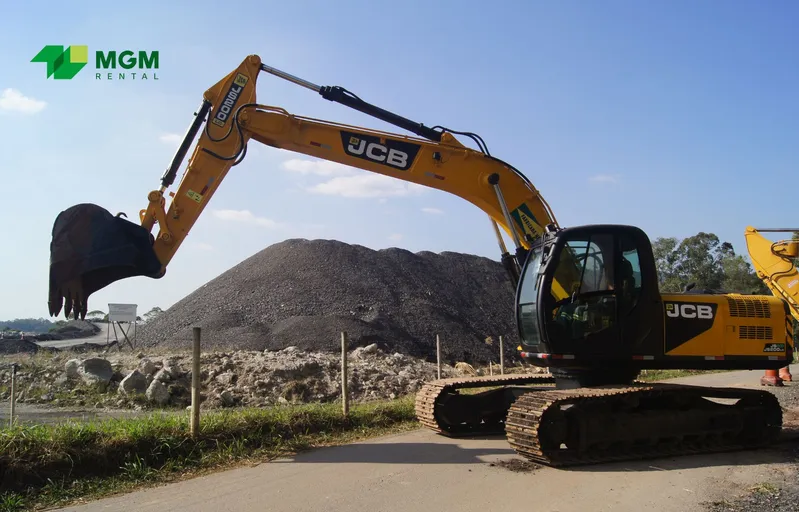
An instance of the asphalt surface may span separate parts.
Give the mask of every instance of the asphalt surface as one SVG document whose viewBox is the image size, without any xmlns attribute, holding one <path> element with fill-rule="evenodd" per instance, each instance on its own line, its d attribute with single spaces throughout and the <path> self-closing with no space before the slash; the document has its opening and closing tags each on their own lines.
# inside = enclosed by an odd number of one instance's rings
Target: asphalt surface
<svg viewBox="0 0 799 512">
<path fill-rule="evenodd" d="M 608 464 L 567 469 L 527 468 L 502 436 L 478 439 L 451 439 L 422 430 L 349 445 L 315 450 L 294 457 L 217 473 L 163 486 L 147 489 L 62 510 L 86 512 L 135 510 L 140 512 L 171 510 L 214 511 L 249 511 L 253 510 L 355 512 L 432 510 L 470 512 L 542 510 L 550 512 L 585 511 L 637 512 L 648 509 L 663 512 L 707 511 L 705 504 L 735 496 L 760 482 L 774 478 L 776 463 L 788 463 L 791 453 L 783 447 L 765 450 Z M 680 379 L 684 383 L 720 386 L 758 386 L 761 371 L 709 375 Z M 795 365 L 791 372 L 799 375 Z"/>
<path fill-rule="evenodd" d="M 113 342 L 115 338 L 114 328 L 110 324 L 104 323 L 96 323 L 95 325 L 100 328 L 99 332 L 92 336 L 72 339 L 43 341 L 36 341 L 35 343 L 43 347 L 61 348 L 65 348 L 76 345 L 81 345 L 85 343 L 94 343 L 104 345 L 108 342 Z M 116 337 L 120 342 L 125 343 L 123 334 L 120 330 L 120 326 L 114 326 L 116 329 Z M 131 327 L 129 338 L 134 335 Z M 127 333 L 128 325 L 125 325 L 125 332 Z"/>
<path fill-rule="evenodd" d="M 72 408 L 47 406 L 46 404 L 38 405 L 22 403 L 15 403 L 15 410 L 16 423 L 22 425 L 54 424 L 69 421 L 81 421 L 81 422 L 111 418 L 129 417 L 146 414 L 148 411 L 95 409 L 83 407 L 76 407 Z M 7 425 L 10 417 L 10 402 L 6 400 L 0 402 L 0 424 Z"/>
</svg>

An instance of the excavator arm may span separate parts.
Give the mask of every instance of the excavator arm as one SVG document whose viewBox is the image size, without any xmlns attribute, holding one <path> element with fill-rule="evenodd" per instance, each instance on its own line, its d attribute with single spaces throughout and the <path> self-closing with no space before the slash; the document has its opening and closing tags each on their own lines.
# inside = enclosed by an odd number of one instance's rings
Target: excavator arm
<svg viewBox="0 0 799 512">
<path fill-rule="evenodd" d="M 794 263 L 799 255 L 799 240 L 782 240 L 774 242 L 764 237 L 761 233 L 766 232 L 799 232 L 799 229 L 771 228 L 760 229 L 749 226 L 745 231 L 747 249 L 757 275 L 771 291 L 774 296 L 782 299 L 786 302 L 795 322 L 799 322 L 799 272 Z"/>
<path fill-rule="evenodd" d="M 94 204 L 79 204 L 61 213 L 55 221 L 51 249 L 49 304 L 50 314 L 56 317 L 64 306 L 66 316 L 85 317 L 89 295 L 117 280 L 134 276 L 163 277 L 170 262 L 232 167 L 243 161 L 250 141 L 315 157 L 451 193 L 474 204 L 488 215 L 501 249 L 503 264 L 515 286 L 528 250 L 547 228 L 557 228 L 556 218 L 539 192 L 519 170 L 491 155 L 481 138 L 474 133 L 453 131 L 440 126 L 430 128 L 370 104 L 341 87 L 321 87 L 263 64 L 258 55 L 250 55 L 233 71 L 204 93 L 203 101 L 171 163 L 161 178 L 161 187 L 148 193 L 148 205 L 139 212 L 139 226 Z M 260 72 L 270 73 L 317 92 L 321 96 L 412 132 L 413 137 L 299 116 L 278 107 L 259 104 L 256 100 L 256 85 Z M 167 206 L 166 195 L 192 145 L 194 146 L 185 171 Z M 510 255 L 499 232 L 500 225 L 515 243 L 515 255 Z M 475 139 L 480 151 L 469 148 L 455 138 L 456 133 Z M 555 283 L 552 293 L 562 299 L 569 294 Z M 158 234 L 151 234 L 157 223 Z"/>
</svg>

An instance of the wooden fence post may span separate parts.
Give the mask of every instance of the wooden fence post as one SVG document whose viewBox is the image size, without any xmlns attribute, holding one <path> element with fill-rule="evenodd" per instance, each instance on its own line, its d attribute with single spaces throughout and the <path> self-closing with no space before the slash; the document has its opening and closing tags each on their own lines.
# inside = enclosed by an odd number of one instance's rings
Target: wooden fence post
<svg viewBox="0 0 799 512">
<path fill-rule="evenodd" d="M 500 374 L 504 376 L 504 354 L 503 337 L 499 335 L 500 362 Z"/>
<path fill-rule="evenodd" d="M 440 342 L 440 338 L 438 334 L 436 336 L 436 347 L 437 369 L 437 378 L 441 380 L 441 357 Z"/>
<path fill-rule="evenodd" d="M 16 363 L 12 363 L 11 367 L 12 371 L 11 373 L 10 396 L 10 410 L 9 427 L 13 427 L 15 420 L 16 389 L 16 371 L 17 367 Z"/>
<path fill-rule="evenodd" d="M 346 330 L 341 332 L 341 382 L 342 402 L 343 414 L 347 417 L 349 410 L 348 384 L 347 365 L 347 352 L 348 338 Z"/>
<path fill-rule="evenodd" d="M 201 331 L 201 327 L 193 327 L 193 345 L 192 368 L 191 399 L 191 433 L 192 437 L 196 437 L 199 433 L 200 409 L 200 351 Z"/>
</svg>

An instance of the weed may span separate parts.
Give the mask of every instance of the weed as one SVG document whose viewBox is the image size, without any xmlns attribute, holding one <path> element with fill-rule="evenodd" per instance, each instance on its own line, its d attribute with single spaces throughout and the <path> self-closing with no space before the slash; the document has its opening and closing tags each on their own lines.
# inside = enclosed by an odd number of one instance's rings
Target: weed
<svg viewBox="0 0 799 512">
<path fill-rule="evenodd" d="M 779 492 L 779 488 L 773 484 L 766 482 L 762 482 L 749 489 L 754 493 L 767 494 L 774 494 Z"/>
</svg>

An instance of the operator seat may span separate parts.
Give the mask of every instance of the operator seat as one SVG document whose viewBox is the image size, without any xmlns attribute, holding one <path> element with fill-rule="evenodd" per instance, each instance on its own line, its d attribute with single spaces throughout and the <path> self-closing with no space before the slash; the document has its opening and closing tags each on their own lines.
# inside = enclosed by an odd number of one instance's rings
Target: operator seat
<svg viewBox="0 0 799 512">
<path fill-rule="evenodd" d="M 623 258 L 619 269 L 621 281 L 621 289 L 620 298 L 622 302 L 622 311 L 626 314 L 634 307 L 637 301 L 637 294 L 635 278 L 632 264 L 625 258 Z"/>
</svg>

